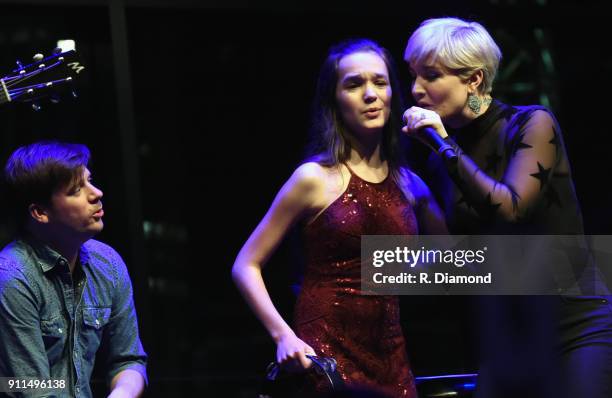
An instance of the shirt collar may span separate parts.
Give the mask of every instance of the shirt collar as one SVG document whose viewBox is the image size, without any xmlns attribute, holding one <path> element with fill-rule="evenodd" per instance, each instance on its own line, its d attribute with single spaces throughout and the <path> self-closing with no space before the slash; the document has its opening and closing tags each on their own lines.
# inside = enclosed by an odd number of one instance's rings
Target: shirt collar
<svg viewBox="0 0 612 398">
<path fill-rule="evenodd" d="M 44 273 L 49 271 L 59 264 L 63 263 L 68 265 L 67 259 L 50 247 L 30 235 L 23 237 L 33 249 L 36 255 L 36 261 Z M 77 260 L 84 267 L 89 262 L 90 256 L 88 251 L 83 244 L 79 250 L 79 255 Z"/>
</svg>

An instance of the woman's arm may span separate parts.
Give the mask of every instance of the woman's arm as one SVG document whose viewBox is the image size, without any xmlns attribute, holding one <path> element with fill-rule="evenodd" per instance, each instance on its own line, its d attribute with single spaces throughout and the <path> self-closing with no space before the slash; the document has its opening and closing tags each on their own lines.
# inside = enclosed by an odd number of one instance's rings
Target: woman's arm
<svg viewBox="0 0 612 398">
<path fill-rule="evenodd" d="M 263 280 L 261 272 L 263 266 L 281 242 L 289 230 L 294 224 L 312 211 L 317 198 L 324 186 L 321 167 L 313 163 L 307 163 L 300 166 L 280 190 L 267 213 L 250 236 L 240 251 L 233 265 L 232 274 L 235 283 L 249 305 L 277 344 L 277 362 L 282 363 L 292 359 L 297 359 L 303 367 L 307 367 L 311 362 L 305 357 L 305 353 L 315 353 L 313 349 L 298 338 L 279 313 L 272 302 Z"/>
<path fill-rule="evenodd" d="M 558 147 L 555 143 L 558 139 L 554 121 L 549 113 L 538 109 L 522 124 L 514 142 L 506 144 L 511 146 L 506 148 L 510 158 L 504 174 L 499 181 L 489 176 L 468 156 L 455 144 L 451 144 L 455 147 L 459 158 L 456 169 L 450 172 L 451 177 L 474 206 L 481 216 L 501 218 L 504 222 L 517 222 L 526 216 L 530 208 L 534 206 L 541 197 L 544 190 L 553 175 L 557 159 L 557 153 Z"/>
<path fill-rule="evenodd" d="M 474 209 L 484 218 L 499 218 L 507 222 L 516 222 L 525 217 L 530 208 L 536 204 L 553 175 L 558 158 L 557 154 L 561 147 L 558 129 L 552 116 L 544 110 L 534 110 L 530 112 L 522 112 L 514 122 L 518 130 L 512 142 L 508 142 L 506 150 L 509 157 L 508 165 L 502 178 L 498 180 L 490 176 L 483 170 L 450 138 L 445 138 L 456 150 L 458 157 L 457 163 L 448 165 L 450 176 Z M 430 125 L 440 132 L 440 128 L 435 121 L 424 120 L 423 123 L 416 123 L 413 127 L 414 131 L 425 125 Z"/>
</svg>

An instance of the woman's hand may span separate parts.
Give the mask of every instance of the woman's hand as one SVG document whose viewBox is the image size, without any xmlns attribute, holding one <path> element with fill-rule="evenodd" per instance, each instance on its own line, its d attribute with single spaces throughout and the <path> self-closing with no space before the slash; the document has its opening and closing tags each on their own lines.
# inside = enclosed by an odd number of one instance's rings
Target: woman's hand
<svg viewBox="0 0 612 398">
<path fill-rule="evenodd" d="M 404 112 L 403 119 L 405 125 L 401 130 L 410 136 L 418 139 L 424 143 L 428 144 L 424 139 L 423 135 L 420 132 L 422 127 L 429 126 L 433 128 L 442 138 L 446 138 L 448 136 L 440 117 L 436 112 L 415 106 L 413 106 Z"/>
<path fill-rule="evenodd" d="M 277 362 L 289 371 L 298 372 L 305 370 L 312 366 L 312 361 L 305 355 L 317 355 L 313 348 L 300 339 L 291 331 L 285 335 L 281 336 L 277 343 Z"/>
</svg>

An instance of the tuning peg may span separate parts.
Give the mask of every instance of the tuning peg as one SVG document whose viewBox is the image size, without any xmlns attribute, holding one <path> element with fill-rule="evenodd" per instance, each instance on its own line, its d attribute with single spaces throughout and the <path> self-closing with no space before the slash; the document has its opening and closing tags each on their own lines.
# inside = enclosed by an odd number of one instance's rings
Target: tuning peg
<svg viewBox="0 0 612 398">
<path fill-rule="evenodd" d="M 50 97 L 50 102 L 54 104 L 58 104 L 60 101 L 60 97 L 56 94 L 55 94 Z"/>
<path fill-rule="evenodd" d="M 32 103 L 32 109 L 37 112 L 41 110 L 41 106 L 37 103 L 33 102 L 35 103 Z"/>
<path fill-rule="evenodd" d="M 72 97 L 74 98 L 78 98 L 78 94 L 76 90 L 72 90 L 71 93 Z"/>
<path fill-rule="evenodd" d="M 18 60 L 16 60 L 16 64 L 19 70 L 23 70 L 24 67 L 23 67 L 22 63 Z"/>
<path fill-rule="evenodd" d="M 33 60 L 34 62 L 38 62 L 40 61 L 44 58 L 43 54 L 39 53 L 37 53 L 33 56 Z"/>
<path fill-rule="evenodd" d="M 53 52 L 53 55 L 55 55 L 59 54 L 63 52 L 62 48 L 58 47 L 55 47 L 52 52 Z"/>
</svg>

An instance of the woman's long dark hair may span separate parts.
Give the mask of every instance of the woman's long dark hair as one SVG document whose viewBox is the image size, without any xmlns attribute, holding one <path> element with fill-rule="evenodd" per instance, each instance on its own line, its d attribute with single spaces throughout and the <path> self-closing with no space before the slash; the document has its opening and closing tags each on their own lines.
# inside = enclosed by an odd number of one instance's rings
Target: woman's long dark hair
<svg viewBox="0 0 612 398">
<path fill-rule="evenodd" d="M 404 155 L 406 148 L 406 138 L 401 132 L 401 116 L 404 108 L 399 85 L 399 81 L 394 62 L 388 51 L 370 39 L 350 39 L 331 47 L 319 73 L 313 105 L 312 119 L 310 131 L 310 143 L 307 149 L 306 161 L 312 161 L 328 167 L 334 167 L 346 161 L 350 155 L 350 146 L 348 138 L 348 132 L 341 118 L 336 98 L 336 89 L 338 82 L 338 65 L 342 58 L 353 53 L 368 52 L 376 54 L 384 61 L 387 68 L 392 92 L 390 117 L 383 130 L 381 149 L 381 155 L 383 159 L 387 160 L 392 178 L 400 185 L 404 178 L 402 169 L 406 167 L 406 163 Z M 410 200 L 412 195 L 407 194 Z"/>
</svg>

